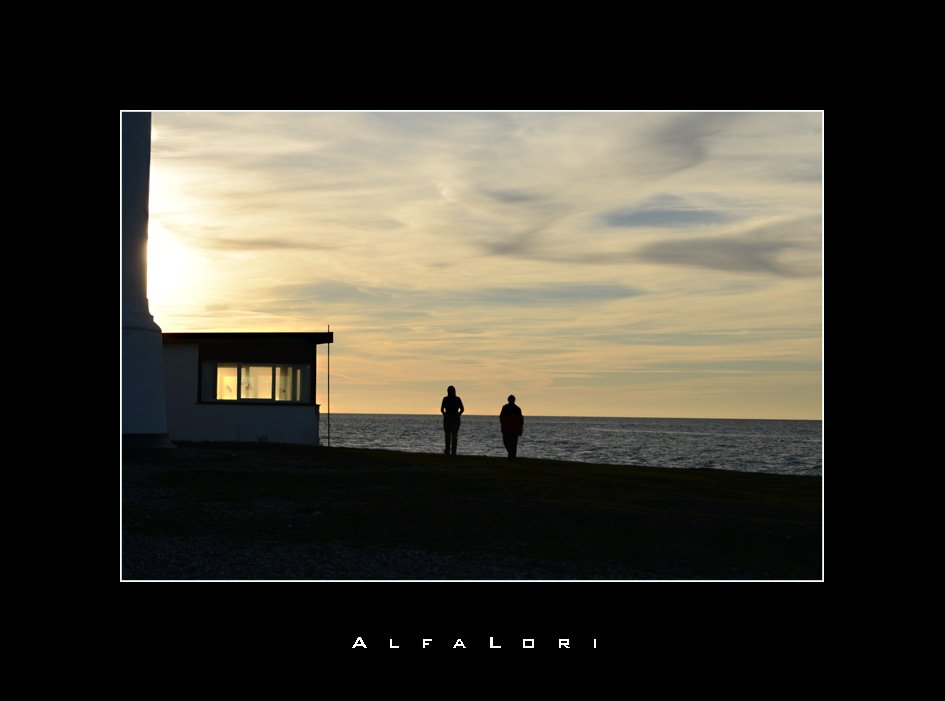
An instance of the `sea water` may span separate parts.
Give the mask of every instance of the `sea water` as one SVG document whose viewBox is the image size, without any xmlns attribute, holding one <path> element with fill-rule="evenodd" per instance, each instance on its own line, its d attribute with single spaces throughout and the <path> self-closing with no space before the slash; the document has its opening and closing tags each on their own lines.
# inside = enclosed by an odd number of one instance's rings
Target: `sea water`
<svg viewBox="0 0 945 701">
<path fill-rule="evenodd" d="M 823 437 L 821 420 L 783 420 L 556 417 L 526 416 L 523 436 L 519 438 L 518 457 L 576 461 L 589 463 L 677 468 L 708 468 L 781 474 L 823 476 Z M 442 454 L 445 446 L 441 415 L 323 414 L 320 425 L 322 445 Z M 497 416 L 463 415 L 458 441 L 458 454 L 506 457 Z"/>
</svg>

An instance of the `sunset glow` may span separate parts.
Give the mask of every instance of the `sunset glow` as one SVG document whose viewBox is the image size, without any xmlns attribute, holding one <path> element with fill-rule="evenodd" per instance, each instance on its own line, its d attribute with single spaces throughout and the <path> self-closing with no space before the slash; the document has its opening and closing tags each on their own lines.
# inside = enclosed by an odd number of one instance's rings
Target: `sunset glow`
<svg viewBox="0 0 945 701">
<path fill-rule="evenodd" d="M 820 419 L 822 403 L 822 180 L 823 114 L 818 112 L 584 112 L 224 112 L 154 112 L 151 162 L 148 293 L 151 312 L 163 331 L 331 331 L 331 412 L 436 413 L 448 385 L 454 385 L 470 414 L 496 414 L 509 394 L 531 415 Z M 327 404 L 327 351 L 319 348 L 318 401 Z"/>
</svg>

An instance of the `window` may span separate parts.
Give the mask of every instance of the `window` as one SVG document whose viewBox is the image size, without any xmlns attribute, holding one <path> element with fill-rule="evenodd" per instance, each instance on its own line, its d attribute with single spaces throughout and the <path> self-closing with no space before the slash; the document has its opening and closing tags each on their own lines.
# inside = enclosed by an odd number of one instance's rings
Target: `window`
<svg viewBox="0 0 945 701">
<path fill-rule="evenodd" d="M 201 394 L 201 401 L 267 402 L 295 402 L 306 403 L 310 401 L 310 366 L 298 364 L 276 364 L 224 362 L 208 361 L 203 363 L 203 390 Z"/>
</svg>

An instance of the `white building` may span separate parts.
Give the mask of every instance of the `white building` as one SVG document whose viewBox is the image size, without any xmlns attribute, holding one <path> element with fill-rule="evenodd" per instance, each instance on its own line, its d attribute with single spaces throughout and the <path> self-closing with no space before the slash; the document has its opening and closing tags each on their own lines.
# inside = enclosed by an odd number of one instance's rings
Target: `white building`
<svg viewBox="0 0 945 701">
<path fill-rule="evenodd" d="M 127 112 L 121 115 L 121 228 L 120 247 L 121 273 L 121 398 L 120 419 L 122 456 L 170 454 L 174 447 L 167 434 L 164 390 L 161 330 L 150 313 L 147 295 L 147 256 L 149 209 L 151 113 Z"/>
<path fill-rule="evenodd" d="M 267 442 L 319 445 L 319 406 L 316 402 L 316 375 L 317 345 L 333 343 L 333 333 L 163 333 L 165 397 L 170 441 L 204 441 Z"/>
</svg>

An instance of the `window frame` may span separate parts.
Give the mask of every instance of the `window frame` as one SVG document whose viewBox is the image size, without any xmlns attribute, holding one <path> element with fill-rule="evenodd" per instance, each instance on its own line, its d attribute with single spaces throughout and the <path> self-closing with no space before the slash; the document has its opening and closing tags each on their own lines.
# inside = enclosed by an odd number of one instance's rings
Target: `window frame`
<svg viewBox="0 0 945 701">
<path fill-rule="evenodd" d="M 245 405 L 250 404 L 292 406 L 309 406 L 314 404 L 314 388 L 311 380 L 312 364 L 298 362 L 266 361 L 203 360 L 200 364 L 201 377 L 198 383 L 198 403 L 224 405 Z M 243 397 L 243 376 L 244 368 L 268 367 L 270 371 L 270 397 Z M 298 386 L 299 399 L 279 399 L 277 395 L 279 390 L 277 369 L 281 367 L 286 367 L 299 372 L 295 380 Z M 217 397 L 218 373 L 220 366 L 236 366 L 236 397 L 229 399 Z"/>
</svg>

